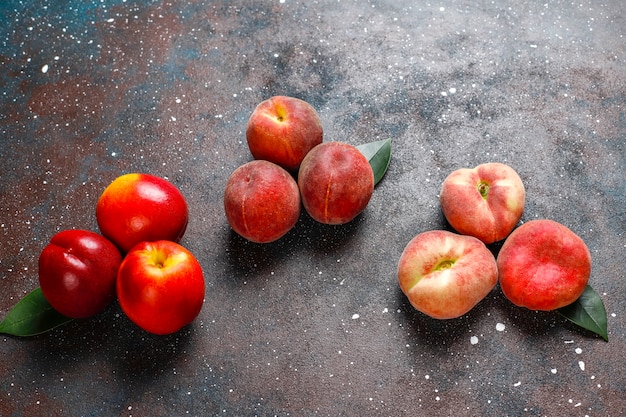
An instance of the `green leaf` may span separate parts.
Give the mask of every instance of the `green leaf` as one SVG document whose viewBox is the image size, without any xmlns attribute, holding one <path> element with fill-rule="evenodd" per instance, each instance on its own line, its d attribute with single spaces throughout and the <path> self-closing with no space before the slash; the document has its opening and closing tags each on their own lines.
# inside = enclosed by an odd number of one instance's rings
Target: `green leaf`
<svg viewBox="0 0 626 417">
<path fill-rule="evenodd" d="M 382 140 L 368 143 L 357 146 L 357 149 L 366 156 L 373 170 L 375 181 L 374 180 L 375 186 L 382 179 L 389 165 L 391 157 L 391 139 Z"/>
<path fill-rule="evenodd" d="M 571 304 L 557 310 L 558 313 L 567 319 L 581 327 L 597 334 L 601 336 L 604 340 L 608 342 L 607 319 L 605 307 L 600 297 L 588 284 L 583 293 L 578 300 Z"/>
<path fill-rule="evenodd" d="M 62 315 L 52 308 L 52 307 L 45 298 L 40 288 L 37 288 L 20 300 L 0 323 L 0 333 L 4 333 L 16 336 L 34 336 L 45 332 L 72 320 L 74 320 Z"/>
</svg>

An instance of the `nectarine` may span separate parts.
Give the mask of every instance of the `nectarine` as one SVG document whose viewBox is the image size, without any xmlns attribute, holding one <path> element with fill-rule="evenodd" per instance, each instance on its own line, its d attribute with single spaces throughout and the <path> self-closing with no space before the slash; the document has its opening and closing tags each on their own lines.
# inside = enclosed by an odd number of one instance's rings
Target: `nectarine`
<svg viewBox="0 0 626 417">
<path fill-rule="evenodd" d="M 143 241 L 168 240 L 177 242 L 182 238 L 188 223 L 188 207 L 184 197 L 177 187 L 166 179 L 149 174 L 139 173 L 130 173 L 118 177 L 103 191 L 96 205 L 96 216 L 98 225 L 103 235 L 109 239 L 121 249 L 124 253 L 129 251 L 134 245 Z"/>
<path fill-rule="evenodd" d="M 104 310 L 115 298 L 115 284 L 118 269 L 122 261 L 122 257 L 117 247 L 111 242 L 99 234 L 85 230 L 64 230 L 54 235 L 47 246 L 41 252 L 38 264 L 39 268 L 38 272 L 40 285 L 43 295 L 54 309 L 67 317 L 76 318 L 84 318 L 92 316 Z"/>
<path fill-rule="evenodd" d="M 161 335 L 173 333 L 190 323 L 198 316 L 204 301 L 205 287 L 203 271 L 200 264 L 191 252 L 175 242 L 163 240 L 154 242 L 142 242 L 134 246 L 121 263 L 117 276 L 116 288 L 120 305 L 125 314 L 137 325 L 148 332 Z"/>
</svg>

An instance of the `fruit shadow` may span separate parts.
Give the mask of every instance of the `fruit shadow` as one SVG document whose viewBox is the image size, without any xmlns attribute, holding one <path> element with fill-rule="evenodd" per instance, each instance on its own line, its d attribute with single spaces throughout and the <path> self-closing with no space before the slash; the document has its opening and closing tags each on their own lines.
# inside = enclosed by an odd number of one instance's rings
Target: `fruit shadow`
<svg viewBox="0 0 626 417">
<path fill-rule="evenodd" d="M 524 307 L 516 306 L 505 297 L 499 285 L 493 290 L 495 302 L 494 309 L 499 311 L 501 316 L 507 320 L 511 326 L 530 340 L 553 339 L 555 334 L 559 332 L 568 333 L 573 337 L 576 335 L 592 338 L 599 338 L 601 341 L 601 337 L 592 332 L 582 328 L 563 317 L 556 311 L 542 311 L 530 310 Z M 563 337 L 569 337 L 564 334 Z"/>
<path fill-rule="evenodd" d="M 313 219 L 303 210 L 297 223 L 288 233 L 276 241 L 268 243 L 255 243 L 247 240 L 230 229 L 227 239 L 226 252 L 229 266 L 233 271 L 234 278 L 244 281 L 256 276 L 265 276 L 289 259 L 309 258 L 330 253 L 336 254 L 350 249 L 366 217 L 363 213 L 349 223 L 342 225 L 328 225 L 317 222 Z"/>
<path fill-rule="evenodd" d="M 29 338 L 31 343 L 37 345 L 32 349 L 33 360 L 29 362 L 35 365 L 43 375 L 63 373 L 67 369 L 89 367 L 94 363 L 99 363 L 104 368 L 114 371 L 116 375 L 140 380 L 144 379 L 152 381 L 166 369 L 173 366 L 183 355 L 193 336 L 193 323 L 170 335 L 156 335 L 145 332 L 128 319 L 121 310 L 118 303 L 114 302 L 106 310 L 91 318 L 74 320 L 43 334 Z M 97 372 L 109 373 L 105 370 Z"/>
<path fill-rule="evenodd" d="M 496 307 L 501 304 L 502 294 L 498 294 L 499 290 L 495 288 L 471 310 L 460 317 L 451 319 L 434 319 L 422 313 L 413 307 L 403 292 L 398 286 L 396 293 L 398 308 L 401 312 L 402 325 L 410 330 L 408 337 L 411 343 L 429 351 L 434 356 L 446 356 L 448 351 L 458 345 L 467 343 L 467 339 L 479 329 L 485 326 L 485 320 Z"/>
</svg>

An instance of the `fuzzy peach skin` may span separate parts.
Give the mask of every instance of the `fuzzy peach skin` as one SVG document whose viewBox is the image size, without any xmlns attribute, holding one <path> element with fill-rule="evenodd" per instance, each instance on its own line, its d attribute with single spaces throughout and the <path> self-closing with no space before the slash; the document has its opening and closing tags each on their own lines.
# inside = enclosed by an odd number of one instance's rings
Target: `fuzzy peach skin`
<svg viewBox="0 0 626 417">
<path fill-rule="evenodd" d="M 468 312 L 485 297 L 496 285 L 498 276 L 495 257 L 481 241 L 473 237 L 440 230 L 434 230 L 419 234 L 408 243 L 401 256 L 398 265 L 398 279 L 400 287 L 414 308 L 435 319 L 450 319 L 460 317 Z"/>
<path fill-rule="evenodd" d="M 266 160 L 275 163 L 292 172 L 297 171 L 305 155 L 315 146 L 323 142 L 323 130 L 321 121 L 317 112 L 309 103 L 296 98 L 285 96 L 274 96 L 260 103 L 254 110 L 249 119 L 246 132 L 247 143 L 252 154 L 255 159 Z"/>
<path fill-rule="evenodd" d="M 552 220 L 543 219 L 530 221 L 515 229 L 504 243 L 497 257 L 500 285 L 505 296 L 516 305 L 525 307 L 532 310 L 550 311 L 569 305 L 578 299 L 586 288 L 591 272 L 591 254 L 584 241 L 567 227 Z"/>
<path fill-rule="evenodd" d="M 340 142 L 325 142 L 312 149 L 303 160 L 298 176 L 298 184 L 305 209 L 314 220 L 326 224 L 345 224 L 352 220 L 359 214 L 364 211 L 373 193 L 374 187 L 374 176 L 373 171 L 366 157 L 355 147 L 349 144 Z"/>
<path fill-rule="evenodd" d="M 465 168 L 454 171 L 443 182 L 440 194 L 440 199 L 442 210 L 448 222 L 459 233 L 476 237 L 487 244 L 502 240 L 512 231 L 521 217 L 525 204 L 525 189 L 521 179 L 514 169 L 507 165 L 493 162 L 479 165 L 474 169 Z"/>
<path fill-rule="evenodd" d="M 143 241 L 166 240 L 178 242 L 183 236 L 188 224 L 188 208 L 185 198 L 176 186 L 163 178 L 143 173 L 130 173 L 118 177 L 103 191 L 96 205 L 96 217 L 98 225 L 103 235 L 119 247 L 124 254 L 136 244 Z"/>
<path fill-rule="evenodd" d="M 276 164 L 263 160 L 255 160 L 242 165 L 233 172 L 227 182 L 224 195 L 224 207 L 227 219 L 233 230 L 244 238 L 257 243 L 268 243 L 279 239 L 295 226 L 299 217 L 301 209 L 301 199 L 296 181 L 288 172 Z"/>
</svg>

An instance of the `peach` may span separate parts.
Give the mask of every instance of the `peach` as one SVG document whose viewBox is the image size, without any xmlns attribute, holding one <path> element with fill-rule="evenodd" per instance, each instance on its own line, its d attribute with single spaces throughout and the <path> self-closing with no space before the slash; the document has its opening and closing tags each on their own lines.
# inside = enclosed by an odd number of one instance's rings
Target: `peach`
<svg viewBox="0 0 626 417">
<path fill-rule="evenodd" d="M 443 182 L 440 194 L 440 200 L 443 212 L 450 225 L 459 233 L 476 237 L 487 244 L 502 240 L 513 230 L 523 213 L 525 202 L 525 188 L 518 174 L 510 167 L 504 164 L 495 162 L 478 165 L 475 169 L 464 168 L 454 171 Z"/>
<path fill-rule="evenodd" d="M 298 184 L 305 209 L 314 220 L 326 224 L 345 224 L 352 220 L 365 209 L 373 193 L 374 185 L 374 176 L 373 171 L 366 157 L 355 147 L 349 144 L 340 142 L 326 142 L 315 147 L 308 153 L 302 162 L 298 176 Z"/>
<path fill-rule="evenodd" d="M 398 278 L 400 287 L 414 308 L 431 317 L 438 319 L 448 319 L 460 317 L 468 312 L 485 297 L 495 286 L 498 278 L 496 260 L 485 244 L 476 238 L 441 230 L 434 230 L 419 234 L 408 243 L 401 256 L 398 265 Z"/>
<path fill-rule="evenodd" d="M 525 307 L 532 310 L 550 311 L 569 305 L 578 299 L 586 288 L 591 272 L 591 257 L 590 252 L 583 240 L 564 225 L 551 220 L 542 219 L 527 222 L 513 231 L 505 241 L 497 257 L 500 285 L 505 296 L 516 305 Z"/>
<path fill-rule="evenodd" d="M 252 154 L 255 159 L 266 160 L 275 163 L 292 172 L 296 172 L 305 156 L 313 147 L 323 142 L 323 128 L 317 112 L 309 103 L 296 98 L 284 96 L 274 96 L 260 103 L 255 109 L 249 119 L 246 132 L 247 143 Z"/>
<path fill-rule="evenodd" d="M 244 238 L 257 243 L 266 243 L 274 241 L 286 234 L 296 223 L 299 217 L 301 208 L 301 200 L 297 184 L 293 177 L 285 170 L 276 164 L 263 160 L 255 160 L 242 165 L 231 174 L 227 182 L 224 195 L 224 206 L 227 219 L 233 230 Z"/>
</svg>

